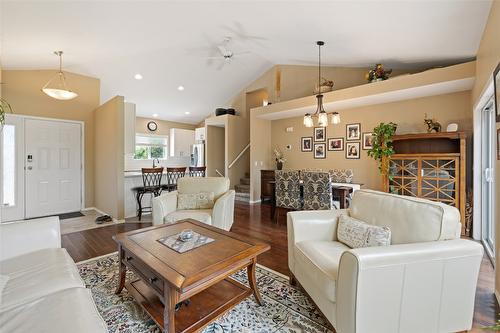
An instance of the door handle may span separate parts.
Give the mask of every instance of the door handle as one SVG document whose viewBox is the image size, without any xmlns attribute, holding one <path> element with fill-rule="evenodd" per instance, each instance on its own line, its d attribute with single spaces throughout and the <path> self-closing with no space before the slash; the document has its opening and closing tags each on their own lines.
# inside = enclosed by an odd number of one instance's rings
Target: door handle
<svg viewBox="0 0 500 333">
<path fill-rule="evenodd" d="M 27 169 L 28 170 L 32 170 L 32 166 L 28 166 Z"/>
</svg>

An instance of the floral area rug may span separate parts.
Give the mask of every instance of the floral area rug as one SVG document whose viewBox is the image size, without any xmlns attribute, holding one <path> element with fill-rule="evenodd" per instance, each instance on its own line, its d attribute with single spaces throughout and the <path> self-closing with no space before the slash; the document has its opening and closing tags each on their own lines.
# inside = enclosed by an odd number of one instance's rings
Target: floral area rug
<svg viewBox="0 0 500 333">
<path fill-rule="evenodd" d="M 256 333 L 279 332 L 288 333 L 305 332 L 309 333 L 324 332 L 334 333 L 331 326 L 318 311 L 315 306 L 299 289 L 289 285 L 288 279 L 258 265 L 256 272 L 258 285 L 265 304 L 260 307 L 255 303 L 253 296 L 248 297 L 214 322 L 205 328 L 201 333 L 245 333 L 249 332 Z M 142 308 L 134 301 L 125 288 L 119 296 L 114 294 L 118 279 L 118 257 L 115 253 L 107 256 L 96 258 L 78 264 L 79 272 L 86 285 L 92 292 L 95 302 L 100 313 L 106 322 L 110 333 L 126 332 L 131 333 L 161 333 L 160 329 Z M 248 286 L 246 270 L 242 270 L 231 277 Z M 135 278 L 133 272 L 127 270 L 127 281 Z"/>
</svg>

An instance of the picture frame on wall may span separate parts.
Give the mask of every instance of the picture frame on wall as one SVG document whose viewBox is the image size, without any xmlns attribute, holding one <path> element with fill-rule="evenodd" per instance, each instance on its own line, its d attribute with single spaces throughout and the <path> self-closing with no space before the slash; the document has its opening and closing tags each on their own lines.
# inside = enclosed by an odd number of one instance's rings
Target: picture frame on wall
<svg viewBox="0 0 500 333">
<path fill-rule="evenodd" d="M 495 108 L 496 122 L 500 122 L 500 63 L 499 63 L 496 68 L 493 75 L 494 87 Z"/>
<path fill-rule="evenodd" d="M 311 137 L 302 137 L 301 140 L 301 151 L 304 152 L 312 152 L 313 150 L 313 138 Z"/>
<path fill-rule="evenodd" d="M 326 141 L 326 128 L 324 127 L 315 127 L 314 130 L 314 141 L 317 142 L 322 142 Z"/>
<path fill-rule="evenodd" d="M 346 139 L 347 141 L 351 141 L 360 140 L 361 138 L 361 124 L 359 123 L 355 123 L 351 124 L 347 124 L 346 127 Z"/>
<path fill-rule="evenodd" d="M 360 142 L 347 142 L 346 145 L 346 159 L 359 159 L 360 157 Z"/>
<path fill-rule="evenodd" d="M 325 159 L 326 157 L 326 144 L 324 143 L 315 143 L 314 146 L 314 158 L 317 159 Z"/>
<path fill-rule="evenodd" d="M 327 150 L 330 151 L 343 151 L 344 149 L 344 138 L 330 138 L 328 139 L 328 143 Z"/>
<path fill-rule="evenodd" d="M 362 149 L 365 150 L 369 150 L 373 148 L 373 132 L 365 132 L 363 133 L 362 134 Z"/>
</svg>

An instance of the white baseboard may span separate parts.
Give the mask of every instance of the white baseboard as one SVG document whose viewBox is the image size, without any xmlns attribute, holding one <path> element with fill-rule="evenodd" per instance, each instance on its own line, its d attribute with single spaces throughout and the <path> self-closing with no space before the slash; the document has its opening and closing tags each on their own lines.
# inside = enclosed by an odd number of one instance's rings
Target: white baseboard
<svg viewBox="0 0 500 333">
<path fill-rule="evenodd" d="M 113 222 L 118 223 L 124 223 L 125 221 L 125 219 L 120 219 L 120 220 L 113 217 L 109 214 L 106 213 L 95 207 L 87 207 L 81 210 L 83 211 L 90 210 L 94 210 L 101 215 L 108 215 L 112 217 Z"/>
<path fill-rule="evenodd" d="M 250 204 L 256 204 L 261 202 L 260 198 L 259 200 L 249 201 Z"/>
</svg>

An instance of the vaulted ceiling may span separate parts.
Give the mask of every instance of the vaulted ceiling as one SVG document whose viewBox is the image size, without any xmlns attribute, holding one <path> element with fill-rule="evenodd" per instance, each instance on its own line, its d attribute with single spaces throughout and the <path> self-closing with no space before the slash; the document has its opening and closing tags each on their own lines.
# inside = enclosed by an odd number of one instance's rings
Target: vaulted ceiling
<svg viewBox="0 0 500 333">
<path fill-rule="evenodd" d="M 491 0 L 381 1 L 191 1 L 52 1 L 40 1 L 3 1 L 1 6 L 2 24 L 1 56 L 4 69 L 53 69 L 57 67 L 57 58 L 51 53 L 55 50 L 65 50 L 65 70 L 100 78 L 102 102 L 118 94 L 137 105 L 138 116 L 150 117 L 156 113 L 162 119 L 192 123 L 198 123 L 218 106 L 223 106 L 237 93 L 274 64 L 315 64 L 317 57 L 316 39 L 326 40 L 323 55 L 325 65 L 359 67 L 381 62 L 395 68 L 449 64 L 464 61 L 475 57 L 491 5 Z M 236 54 L 229 64 L 220 59 L 217 47 L 227 35 L 231 40 L 227 47 Z M 143 80 L 134 79 L 135 74 L 142 74 Z M 183 91 L 177 90 L 178 86 L 186 87 Z"/>
</svg>

